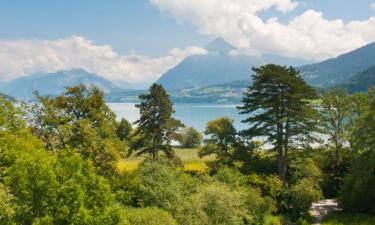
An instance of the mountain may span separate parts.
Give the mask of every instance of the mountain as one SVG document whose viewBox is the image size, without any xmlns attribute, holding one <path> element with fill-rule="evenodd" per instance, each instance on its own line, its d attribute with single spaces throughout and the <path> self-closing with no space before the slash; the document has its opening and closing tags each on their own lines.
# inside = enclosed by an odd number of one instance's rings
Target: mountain
<svg viewBox="0 0 375 225">
<path fill-rule="evenodd" d="M 300 71 L 307 83 L 311 85 L 324 88 L 337 85 L 348 80 L 353 76 L 358 73 L 365 70 L 370 67 L 375 65 L 375 43 L 373 43 L 334 58 L 329 59 L 319 63 L 303 66 L 299 68 Z"/>
<path fill-rule="evenodd" d="M 0 89 L 4 94 L 10 95 L 18 99 L 31 100 L 34 98 L 33 92 L 34 90 L 38 91 L 42 95 L 52 95 L 52 96 L 60 94 L 64 91 L 66 86 L 73 86 L 81 83 L 88 86 L 94 85 L 101 89 L 107 93 L 120 89 L 109 81 L 95 74 L 93 74 L 81 69 L 73 69 L 73 70 L 54 72 L 56 73 L 47 73 L 35 74 L 30 76 L 18 78 L 7 83 Z"/>
<path fill-rule="evenodd" d="M 235 47 L 234 47 L 221 38 L 217 38 L 205 46 L 205 49 L 210 53 L 202 55 L 193 55 L 188 57 L 176 66 L 168 71 L 160 77 L 157 83 L 162 84 L 167 90 L 172 91 L 204 87 L 239 80 L 250 79 L 252 71 L 251 72 L 251 67 L 258 66 L 268 63 L 273 63 L 291 65 L 297 66 L 308 61 L 300 60 L 272 55 L 254 56 L 248 55 L 234 54 Z"/>
<path fill-rule="evenodd" d="M 11 96 L 4 94 L 0 92 L 0 97 L 4 98 L 9 101 L 16 101 L 14 100 L 16 99 Z"/>
<path fill-rule="evenodd" d="M 355 75 L 347 81 L 335 87 L 337 88 L 341 88 L 346 90 L 350 93 L 361 92 L 366 92 L 370 86 L 371 86 L 375 85 L 375 65 Z"/>
<path fill-rule="evenodd" d="M 227 42 L 222 38 L 218 37 L 219 38 L 216 38 L 205 46 L 204 48 L 208 51 L 214 53 L 218 53 L 225 54 L 229 53 L 233 50 L 236 50 L 236 48 Z"/>
</svg>

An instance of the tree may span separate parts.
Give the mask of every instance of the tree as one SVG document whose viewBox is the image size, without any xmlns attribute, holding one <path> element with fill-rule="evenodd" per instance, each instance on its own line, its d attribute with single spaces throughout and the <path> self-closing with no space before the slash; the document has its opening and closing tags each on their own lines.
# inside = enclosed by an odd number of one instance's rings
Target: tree
<svg viewBox="0 0 375 225">
<path fill-rule="evenodd" d="M 288 164 L 288 151 L 290 147 L 297 147 L 299 143 L 303 144 L 310 143 L 315 140 L 313 133 L 319 130 L 317 129 L 318 112 L 314 110 L 308 100 L 315 98 L 316 95 L 314 89 L 307 85 L 297 70 L 292 67 L 281 66 L 272 64 L 268 64 L 259 68 L 254 68 L 253 82 L 245 94 L 242 101 L 243 105 L 239 107 L 240 113 L 248 115 L 248 118 L 242 121 L 249 124 L 250 128 L 242 131 L 241 134 L 251 139 L 258 137 L 266 137 L 268 142 L 272 144 L 278 155 L 278 173 L 281 180 L 285 181 Z"/>
<path fill-rule="evenodd" d="M 351 125 L 350 144 L 353 149 L 359 151 L 370 151 L 374 149 L 375 145 L 375 135 L 373 135 L 375 132 L 375 87 L 372 87 L 367 94 L 363 95 L 364 94 L 354 95 L 354 102 L 357 116 L 353 119 L 353 123 Z"/>
<path fill-rule="evenodd" d="M 54 152 L 58 152 L 62 149 L 71 148 L 75 149 L 81 153 L 85 158 L 90 158 L 100 170 L 102 172 L 107 174 L 111 172 L 120 157 L 120 153 L 126 151 L 126 146 L 124 142 L 120 141 L 116 134 L 116 130 L 118 126 L 115 115 L 104 102 L 104 93 L 99 89 L 95 87 L 87 87 L 81 84 L 73 87 L 68 87 L 65 93 L 57 97 L 43 96 L 37 95 L 39 103 L 34 105 L 31 121 L 32 132 L 44 142 L 47 149 Z"/>
<path fill-rule="evenodd" d="M 143 146 L 135 145 L 140 148 L 139 153 L 148 153 L 152 155 L 153 159 L 156 159 L 159 151 L 162 150 L 166 155 L 171 157 L 173 153 L 171 145 L 171 141 L 177 138 L 177 131 L 182 125 L 182 123 L 172 117 L 173 112 L 173 106 L 165 89 L 160 84 L 154 84 L 149 88 L 149 93 L 140 95 L 139 98 L 141 102 L 135 106 L 140 110 L 140 119 L 135 122 L 138 126 L 135 135 L 139 135 L 139 138 L 138 142 L 143 143 Z"/>
<path fill-rule="evenodd" d="M 322 109 L 322 114 L 324 131 L 328 136 L 328 149 L 334 154 L 328 154 L 328 160 L 326 160 L 327 165 L 325 169 L 326 171 L 327 182 L 325 182 L 325 193 L 335 197 L 342 184 L 342 181 L 347 171 L 347 162 L 345 162 L 345 151 L 348 148 L 344 144 L 348 144 L 349 136 L 349 126 L 353 111 L 353 98 L 347 95 L 346 91 L 338 89 L 340 90 L 334 90 L 328 91 L 323 94 Z"/>
<path fill-rule="evenodd" d="M 179 139 L 179 141 L 182 147 L 189 148 L 195 148 L 200 146 L 203 139 L 203 135 L 193 127 L 186 127 L 188 128 L 184 128 L 181 133 Z"/>
<path fill-rule="evenodd" d="M 329 135 L 329 139 L 333 145 L 334 150 L 335 154 L 335 163 L 337 167 L 340 160 L 340 150 L 342 149 L 343 145 L 347 139 L 346 126 L 345 120 L 348 120 L 352 110 L 351 100 L 344 90 L 335 90 L 324 93 L 322 105 L 323 109 L 323 117 L 325 128 L 326 133 Z"/>
<path fill-rule="evenodd" d="M 122 118 L 117 128 L 116 132 L 119 139 L 123 141 L 126 140 L 130 139 L 132 131 L 132 125 L 129 121 L 124 118 Z"/>
<path fill-rule="evenodd" d="M 216 154 L 220 162 L 227 162 L 230 160 L 233 148 L 236 143 L 236 136 L 237 132 L 233 124 L 234 121 L 228 117 L 222 117 L 215 120 L 209 121 L 204 132 L 208 137 L 205 141 L 205 146 L 200 150 L 199 154 L 201 157 L 212 154 Z"/>
</svg>

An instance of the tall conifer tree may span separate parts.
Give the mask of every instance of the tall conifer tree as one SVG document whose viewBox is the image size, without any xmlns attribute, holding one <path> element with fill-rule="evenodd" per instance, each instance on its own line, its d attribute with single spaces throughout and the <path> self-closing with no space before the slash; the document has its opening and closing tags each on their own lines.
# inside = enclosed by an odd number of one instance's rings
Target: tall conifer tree
<svg viewBox="0 0 375 225">
<path fill-rule="evenodd" d="M 149 88 L 149 93 L 140 95 L 139 98 L 141 102 L 135 106 L 140 110 L 140 119 L 135 122 L 138 126 L 135 133 L 139 138 L 136 147 L 140 149 L 139 153 L 150 153 L 154 160 L 161 149 L 168 157 L 173 155 L 171 144 L 172 140 L 176 139 L 177 135 L 177 131 L 182 125 L 182 123 L 172 117 L 173 112 L 173 105 L 169 98 L 168 94 L 162 86 L 158 84 L 154 84 Z"/>
<path fill-rule="evenodd" d="M 307 85 L 299 74 L 297 70 L 292 67 L 281 66 L 272 64 L 268 64 L 259 68 L 254 68 L 253 82 L 244 95 L 243 100 L 243 105 L 239 107 L 241 113 L 249 116 L 241 122 L 249 123 L 249 128 L 242 131 L 243 135 L 250 138 L 261 137 L 266 137 L 268 143 L 272 144 L 278 156 L 278 173 L 281 180 L 285 180 L 288 163 L 288 150 L 292 147 L 298 147 L 297 145 L 314 141 L 314 132 L 318 131 L 317 122 L 319 115 L 317 111 L 313 109 L 308 100 L 315 98 L 316 94 L 313 88 Z"/>
</svg>

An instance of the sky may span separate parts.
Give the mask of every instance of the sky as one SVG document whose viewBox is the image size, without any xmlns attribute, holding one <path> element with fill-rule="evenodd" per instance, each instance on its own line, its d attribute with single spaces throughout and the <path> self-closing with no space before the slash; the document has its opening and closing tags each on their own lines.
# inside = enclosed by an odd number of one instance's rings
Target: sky
<svg viewBox="0 0 375 225">
<path fill-rule="evenodd" d="M 202 47 L 215 37 L 221 37 L 238 48 L 239 54 L 252 54 L 259 55 L 267 53 L 318 61 L 339 55 L 375 41 L 375 0 L 104 0 L 0 0 L 0 80 L 9 80 L 41 72 L 51 72 L 76 68 L 80 68 L 103 76 L 110 80 L 137 83 L 151 82 L 187 57 L 194 54 L 209 54 Z"/>
</svg>

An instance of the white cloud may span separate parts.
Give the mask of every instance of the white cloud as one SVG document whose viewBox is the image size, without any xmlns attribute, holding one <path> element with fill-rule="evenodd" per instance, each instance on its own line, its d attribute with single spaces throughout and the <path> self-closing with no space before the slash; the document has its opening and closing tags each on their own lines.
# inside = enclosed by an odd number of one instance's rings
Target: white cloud
<svg viewBox="0 0 375 225">
<path fill-rule="evenodd" d="M 206 50 L 196 47 L 188 47 L 182 50 L 177 48 L 171 49 L 166 56 L 154 58 L 140 55 L 133 53 L 126 55 L 121 55 L 115 52 L 110 45 L 98 45 L 83 37 L 77 36 L 72 36 L 67 38 L 55 40 L 0 40 L 0 80 L 9 80 L 39 72 L 53 72 L 61 70 L 66 70 L 74 68 L 81 68 L 94 73 L 101 75 L 110 80 L 120 80 L 133 83 L 154 81 L 166 71 L 177 64 L 189 55 L 196 54 L 205 54 Z"/>
<path fill-rule="evenodd" d="M 290 0 L 202 0 L 150 0 L 151 4 L 158 8 L 166 14 L 173 17 L 179 22 L 188 22 L 198 27 L 200 32 L 209 35 L 222 37 L 243 50 L 257 54 L 262 53 L 271 53 L 316 60 L 320 60 L 341 54 L 369 43 L 375 41 L 375 17 L 372 17 L 367 20 L 359 21 L 352 21 L 345 23 L 340 19 L 332 20 L 328 20 L 324 18 L 322 13 L 312 10 L 307 10 L 300 15 L 292 19 L 286 23 L 281 22 L 275 17 L 263 21 L 258 15 L 259 12 L 269 10 L 272 6 L 282 13 L 287 13 L 297 7 L 296 1 Z"/>
<path fill-rule="evenodd" d="M 375 2 L 373 3 L 371 3 L 370 6 L 374 11 L 375 9 Z"/>
</svg>

